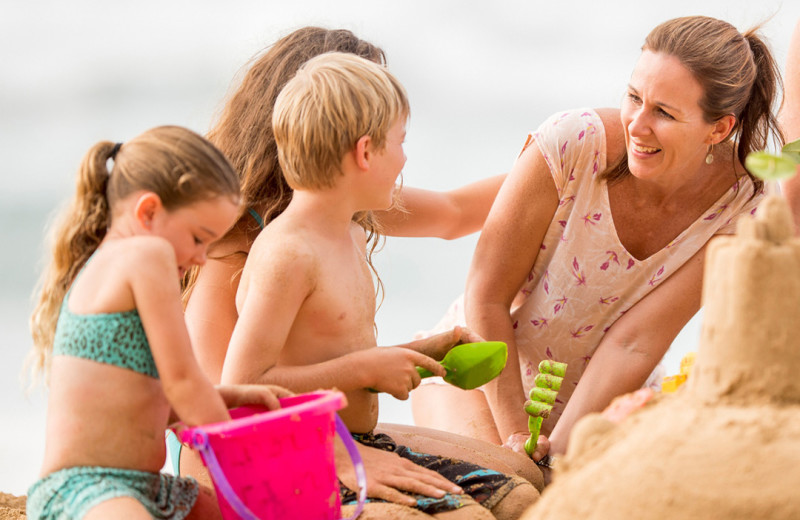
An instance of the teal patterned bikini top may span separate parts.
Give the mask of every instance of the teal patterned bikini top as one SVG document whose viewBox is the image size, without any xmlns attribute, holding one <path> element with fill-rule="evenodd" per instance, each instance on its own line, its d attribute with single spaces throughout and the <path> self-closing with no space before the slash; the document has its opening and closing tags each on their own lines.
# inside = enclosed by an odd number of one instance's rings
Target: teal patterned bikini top
<svg viewBox="0 0 800 520">
<path fill-rule="evenodd" d="M 56 328 L 53 349 L 53 356 L 62 355 L 76 357 L 125 368 L 158 379 L 159 375 L 137 310 L 114 313 L 88 314 L 74 314 L 69 311 L 67 302 L 69 298 L 70 288 L 63 300 Z"/>
</svg>

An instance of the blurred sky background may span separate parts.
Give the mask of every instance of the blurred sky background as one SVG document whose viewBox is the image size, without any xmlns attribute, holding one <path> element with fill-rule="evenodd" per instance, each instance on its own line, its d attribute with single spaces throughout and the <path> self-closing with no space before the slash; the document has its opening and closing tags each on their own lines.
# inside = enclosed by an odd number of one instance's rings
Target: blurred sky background
<svg viewBox="0 0 800 520">
<path fill-rule="evenodd" d="M 45 393 L 39 390 L 26 397 L 18 378 L 30 342 L 26 320 L 32 308 L 31 294 L 43 265 L 44 228 L 55 209 L 72 194 L 76 169 L 84 152 L 98 140 L 124 141 L 157 124 L 179 124 L 205 134 L 235 78 L 253 55 L 280 37 L 306 24 L 349 29 L 386 50 L 389 67 L 406 86 L 412 106 L 406 148 L 405 184 L 443 191 L 509 169 L 527 135 L 548 115 L 563 108 L 618 106 L 645 35 L 657 24 L 671 17 L 700 14 L 726 19 L 741 29 L 765 20 L 763 31 L 783 68 L 789 38 L 800 13 L 800 2 L 768 0 L 576 1 L 479 2 L 448 0 L 365 1 L 237 0 L 232 2 L 148 0 L 134 2 L 29 0 L 0 2 L 0 229 L 0 410 L 0 491 L 23 495 L 37 476 L 43 452 Z M 387 290 L 377 318 L 380 345 L 398 344 L 436 323 L 452 299 L 461 293 L 477 235 L 449 242 L 436 239 L 389 239 L 375 262 Z M 691 321 L 666 357 L 668 372 L 675 373 L 681 354 L 696 347 L 701 316 Z M 382 396 L 381 421 L 412 423 L 408 403 Z"/>
</svg>

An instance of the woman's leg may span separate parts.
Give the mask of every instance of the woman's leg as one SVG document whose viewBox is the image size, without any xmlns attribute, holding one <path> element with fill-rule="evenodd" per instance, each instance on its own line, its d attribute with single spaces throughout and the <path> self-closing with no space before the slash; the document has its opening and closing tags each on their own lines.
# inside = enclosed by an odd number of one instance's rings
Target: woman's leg
<svg viewBox="0 0 800 520">
<path fill-rule="evenodd" d="M 417 452 L 435 454 L 443 457 L 459 459 L 506 474 L 520 476 L 532 484 L 540 492 L 544 486 L 542 473 L 537 465 L 528 457 L 524 455 L 491 443 L 439 430 L 416 426 L 381 423 L 376 428 L 376 432 L 388 434 L 400 445 L 404 445 Z"/>
<path fill-rule="evenodd" d="M 496 517 L 487 509 L 477 503 L 473 503 L 461 508 L 433 515 L 437 520 L 495 520 Z"/>
<path fill-rule="evenodd" d="M 431 520 L 433 517 L 419 510 L 398 504 L 392 503 L 377 502 L 366 504 L 357 520 L 382 520 L 398 518 L 405 520 Z M 341 518 L 348 518 L 353 515 L 357 506 L 353 505 L 341 507 Z"/>
<path fill-rule="evenodd" d="M 411 393 L 412 410 L 414 421 L 416 425 L 448 432 L 485 441 L 497 445 L 502 444 L 490 409 L 482 391 L 478 390 L 462 390 L 450 385 L 438 384 L 426 384 L 420 386 Z"/>
<path fill-rule="evenodd" d="M 515 520 L 521 518 L 524 512 L 532 506 L 540 497 L 540 490 L 535 489 L 531 486 L 523 485 L 519 485 L 509 492 L 491 511 L 497 520 Z"/>
</svg>

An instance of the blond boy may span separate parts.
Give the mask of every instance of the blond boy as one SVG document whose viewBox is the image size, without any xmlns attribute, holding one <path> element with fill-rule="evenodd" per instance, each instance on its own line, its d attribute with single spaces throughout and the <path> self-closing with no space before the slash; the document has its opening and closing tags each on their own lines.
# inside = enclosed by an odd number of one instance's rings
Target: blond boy
<svg viewBox="0 0 800 520">
<path fill-rule="evenodd" d="M 375 294 L 364 226 L 369 226 L 371 211 L 390 207 L 395 184 L 406 159 L 403 149 L 409 107 L 404 88 L 385 68 L 350 54 L 330 53 L 311 59 L 284 88 L 275 104 L 273 124 L 281 166 L 294 195 L 287 209 L 264 229 L 254 243 L 243 272 L 236 299 L 239 316 L 223 366 L 222 382 L 277 383 L 298 392 L 335 387 L 346 393 L 349 405 L 340 415 L 358 441 L 367 467 L 369 496 L 416 507 L 438 518 L 515 518 L 538 493 L 527 482 L 457 461 L 449 474 L 446 470 L 431 471 L 419 465 L 448 466 L 438 457 L 413 453 L 396 446 L 388 437 L 372 435 L 378 419 L 378 398 L 372 389 L 403 399 L 421 382 L 415 367 L 421 366 L 441 376 L 444 369 L 435 361 L 461 339 L 470 340 L 468 331 L 457 330 L 429 341 L 378 349 L 374 332 Z M 455 483 L 445 477 L 478 472 L 483 476 Z M 343 487 L 344 504 L 353 499 L 352 491 Z"/>
</svg>

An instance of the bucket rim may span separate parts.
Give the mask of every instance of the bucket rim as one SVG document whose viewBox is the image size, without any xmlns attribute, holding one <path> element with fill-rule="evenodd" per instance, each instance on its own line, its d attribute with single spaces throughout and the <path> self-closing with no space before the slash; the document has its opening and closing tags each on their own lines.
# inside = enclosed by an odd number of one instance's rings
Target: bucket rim
<svg viewBox="0 0 800 520">
<path fill-rule="evenodd" d="M 260 412 L 226 421 L 204 424 L 182 430 L 180 436 L 181 442 L 191 444 L 196 432 L 202 431 L 209 435 L 230 434 L 242 429 L 266 422 L 275 422 L 288 417 L 313 411 L 317 414 L 333 412 L 344 407 L 345 398 L 343 392 L 336 390 L 320 390 L 294 395 L 279 399 L 282 407 L 276 410 L 264 410 Z M 285 402 L 294 400 L 299 397 L 307 398 L 304 401 L 284 407 Z"/>
</svg>

